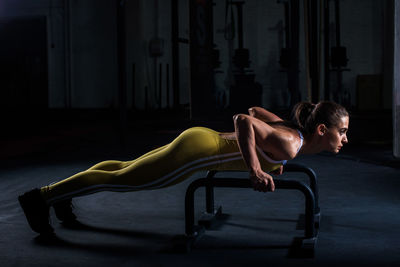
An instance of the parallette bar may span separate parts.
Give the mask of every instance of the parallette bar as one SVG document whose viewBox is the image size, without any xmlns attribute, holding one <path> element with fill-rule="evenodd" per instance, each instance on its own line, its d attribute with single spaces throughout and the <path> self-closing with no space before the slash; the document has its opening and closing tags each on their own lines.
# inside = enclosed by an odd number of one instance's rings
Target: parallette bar
<svg viewBox="0 0 400 267">
<path fill-rule="evenodd" d="M 215 179 L 201 178 L 192 182 L 188 187 L 185 198 L 185 232 L 187 236 L 192 236 L 194 233 L 194 194 L 198 187 L 216 187 L 239 188 L 251 188 L 252 186 L 249 179 L 227 178 L 219 178 Z M 316 236 L 314 220 L 315 206 L 315 199 L 313 191 L 307 185 L 302 182 L 293 180 L 283 180 L 275 179 L 274 181 L 276 189 L 291 189 L 300 190 L 305 196 L 305 238 L 312 238 Z"/>
</svg>

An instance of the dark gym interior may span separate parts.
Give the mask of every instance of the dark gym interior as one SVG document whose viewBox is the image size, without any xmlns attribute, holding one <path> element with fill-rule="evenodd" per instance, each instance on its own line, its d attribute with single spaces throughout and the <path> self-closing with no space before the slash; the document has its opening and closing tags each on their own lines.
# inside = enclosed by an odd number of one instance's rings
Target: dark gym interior
<svg viewBox="0 0 400 267">
<path fill-rule="evenodd" d="M 398 266 L 400 262 L 400 71 L 400 2 L 393 0 L 154 0 L 1 0 L 0 6 L 0 113 L 2 128 L 0 135 L 0 180 L 2 191 L 0 205 L 0 266 L 319 266 Z M 72 229 L 52 220 L 58 240 L 43 240 L 29 228 L 17 198 L 22 192 L 66 178 L 104 160 L 130 160 L 169 142 L 190 126 L 205 126 L 221 132 L 234 131 L 232 115 L 246 113 L 249 107 L 259 106 L 287 119 L 292 108 L 299 101 L 317 102 L 322 100 L 334 101 L 346 107 L 350 115 L 348 142 L 339 154 L 323 153 L 295 158 L 289 164 L 300 164 L 314 171 L 318 179 L 320 218 L 312 255 L 292 254 L 294 241 L 304 233 L 304 196 L 300 191 L 279 189 L 272 193 L 255 192 L 250 188 L 214 188 L 215 204 L 222 207 L 222 219 L 187 251 L 176 250 L 176 240 L 185 235 L 185 193 L 192 182 L 207 175 L 200 171 L 178 185 L 164 189 L 126 193 L 104 192 L 74 199 L 75 212 L 81 225 Z M 196 221 L 206 208 L 204 191 L 201 187 L 195 194 L 195 215 Z M 303 172 L 285 172 L 279 179 L 310 182 Z M 249 174 L 236 172 L 216 176 L 243 179 Z"/>
</svg>

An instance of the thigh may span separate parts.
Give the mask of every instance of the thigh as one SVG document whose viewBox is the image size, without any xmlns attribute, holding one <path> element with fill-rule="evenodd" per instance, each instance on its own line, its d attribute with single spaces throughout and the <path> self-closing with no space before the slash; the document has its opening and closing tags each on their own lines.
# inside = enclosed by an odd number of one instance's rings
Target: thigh
<svg viewBox="0 0 400 267">
<path fill-rule="evenodd" d="M 140 157 L 130 161 L 109 160 L 98 163 L 87 170 L 98 170 L 111 171 L 115 171 L 120 170 L 127 167 L 132 164 L 138 160 L 142 159 L 151 155 L 166 148 L 169 145 L 165 145 L 163 146 L 155 149 L 141 156 Z"/>
<path fill-rule="evenodd" d="M 174 184 L 196 171 L 209 168 L 213 168 L 219 164 L 219 149 L 216 137 L 215 132 L 206 128 L 196 127 L 187 130 L 180 135 L 164 149 L 158 151 L 147 157 L 137 160 L 126 168 L 116 172 L 116 182 L 127 184 L 131 184 L 133 179 L 137 189 L 149 189 L 163 187 L 170 184 Z"/>
</svg>

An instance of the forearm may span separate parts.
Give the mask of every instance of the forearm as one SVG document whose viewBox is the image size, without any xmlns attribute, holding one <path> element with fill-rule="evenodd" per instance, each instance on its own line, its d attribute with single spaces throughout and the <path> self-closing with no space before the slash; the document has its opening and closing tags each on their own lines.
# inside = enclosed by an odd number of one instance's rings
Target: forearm
<svg viewBox="0 0 400 267">
<path fill-rule="evenodd" d="M 251 173 L 255 173 L 261 169 L 260 163 L 257 156 L 256 147 L 256 140 L 254 128 L 252 122 L 244 114 L 239 114 L 234 117 L 235 134 L 236 134 L 238 144 L 244 160 L 248 168 Z"/>
</svg>

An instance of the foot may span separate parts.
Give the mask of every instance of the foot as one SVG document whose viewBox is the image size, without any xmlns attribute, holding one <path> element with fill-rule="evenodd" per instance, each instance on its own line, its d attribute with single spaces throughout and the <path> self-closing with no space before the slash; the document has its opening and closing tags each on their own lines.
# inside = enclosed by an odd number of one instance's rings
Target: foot
<svg viewBox="0 0 400 267">
<path fill-rule="evenodd" d="M 66 200 L 60 201 L 53 204 L 53 207 L 57 218 L 65 224 L 73 223 L 76 222 L 76 216 L 73 212 L 73 206 L 71 198 Z"/>
<path fill-rule="evenodd" d="M 34 189 L 29 191 L 18 197 L 19 202 L 23 210 L 27 220 L 32 230 L 40 234 L 50 234 L 54 231 L 50 224 L 49 219 L 49 207 L 41 195 L 39 189 Z"/>
</svg>

